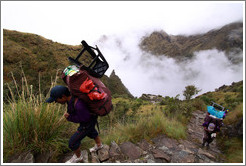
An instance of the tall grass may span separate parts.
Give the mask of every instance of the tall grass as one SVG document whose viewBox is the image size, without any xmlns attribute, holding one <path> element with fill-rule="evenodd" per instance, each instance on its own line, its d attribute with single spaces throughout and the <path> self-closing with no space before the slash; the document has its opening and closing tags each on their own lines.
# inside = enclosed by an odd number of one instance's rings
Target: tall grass
<svg viewBox="0 0 246 166">
<path fill-rule="evenodd" d="M 148 116 L 140 116 L 137 121 L 131 121 L 128 123 L 117 123 L 111 130 L 106 133 L 104 133 L 103 140 L 108 143 L 109 143 L 114 140 L 117 143 L 121 143 L 126 141 L 137 142 L 143 139 L 149 140 L 159 135 L 160 134 L 165 134 L 170 137 L 173 138 L 178 139 L 182 139 L 186 138 L 186 127 L 181 123 L 173 119 L 170 119 L 165 116 L 160 110 L 155 110 L 155 114 Z"/>
<path fill-rule="evenodd" d="M 12 96 L 10 98 L 8 103 L 4 103 L 3 126 L 3 142 L 4 162 L 12 155 L 27 151 L 31 151 L 35 153 L 39 153 L 44 152 L 51 151 L 55 154 L 59 154 L 62 150 L 67 148 L 68 137 L 66 136 L 68 131 L 69 125 L 63 116 L 64 110 L 59 106 L 55 104 L 47 104 L 43 102 L 45 98 L 41 93 L 36 95 L 32 94 L 32 85 L 29 86 L 25 77 L 23 77 L 23 82 L 20 94 L 16 85 L 16 89 L 9 89 Z M 17 96 L 15 96 L 13 91 L 17 91 Z"/>
<path fill-rule="evenodd" d="M 243 155 L 244 157 L 243 150 L 243 142 L 242 138 L 233 137 L 233 138 L 228 139 L 224 140 L 220 140 L 220 143 L 223 143 L 222 149 L 225 154 L 226 158 L 226 162 L 231 163 L 242 163 L 243 161 Z"/>
<path fill-rule="evenodd" d="M 242 116 L 243 118 L 243 103 L 238 104 L 233 110 L 230 110 L 224 121 L 225 124 L 235 124 Z"/>
</svg>

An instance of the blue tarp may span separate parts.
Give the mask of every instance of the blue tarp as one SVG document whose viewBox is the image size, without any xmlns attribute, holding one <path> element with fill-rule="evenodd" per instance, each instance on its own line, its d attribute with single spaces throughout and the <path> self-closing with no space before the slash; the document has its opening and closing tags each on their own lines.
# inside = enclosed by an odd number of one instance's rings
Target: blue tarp
<svg viewBox="0 0 246 166">
<path fill-rule="evenodd" d="M 221 119 L 221 117 L 222 119 L 225 113 L 225 111 L 220 111 L 216 110 L 213 106 L 207 106 L 208 113 L 209 113 L 214 116 Z"/>
</svg>

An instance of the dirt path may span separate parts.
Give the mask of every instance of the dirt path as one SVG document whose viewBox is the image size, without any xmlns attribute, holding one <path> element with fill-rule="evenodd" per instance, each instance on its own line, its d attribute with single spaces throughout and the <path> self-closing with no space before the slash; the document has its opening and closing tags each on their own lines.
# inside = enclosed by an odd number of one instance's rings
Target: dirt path
<svg viewBox="0 0 246 166">
<path fill-rule="evenodd" d="M 96 153 L 90 154 L 88 155 L 87 151 L 84 151 L 86 162 L 90 162 L 99 163 L 97 162 L 106 163 L 223 163 L 223 160 L 221 158 L 221 152 L 216 145 L 216 140 L 210 144 L 209 148 L 201 146 L 202 142 L 203 133 L 203 129 L 202 125 L 205 117 L 206 112 L 200 111 L 198 110 L 192 113 L 192 117 L 187 127 L 188 133 L 187 140 L 177 140 L 169 138 L 165 135 L 161 135 L 151 140 L 151 144 L 145 140 L 143 140 L 134 145 L 132 142 L 127 142 L 117 145 L 114 141 L 109 146 L 107 145 Z M 63 162 L 73 155 L 70 152 L 69 156 L 63 157 L 65 159 L 60 162 Z"/>
<path fill-rule="evenodd" d="M 206 117 L 206 112 L 200 111 L 199 110 L 192 113 L 193 117 L 191 118 L 190 122 L 187 127 L 188 129 L 188 137 L 187 139 L 193 142 L 199 147 L 202 143 L 203 131 L 203 127 L 202 125 L 204 121 L 205 115 Z M 210 148 L 209 148 L 206 150 L 212 153 L 221 153 L 221 152 L 217 146 L 216 143 L 216 139 L 214 139 L 214 141 L 210 144 Z"/>
</svg>

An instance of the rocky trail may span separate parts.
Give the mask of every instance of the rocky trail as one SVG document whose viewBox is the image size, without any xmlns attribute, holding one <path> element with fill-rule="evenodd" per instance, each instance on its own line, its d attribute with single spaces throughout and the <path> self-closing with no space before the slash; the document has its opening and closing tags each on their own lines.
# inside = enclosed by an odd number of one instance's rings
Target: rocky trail
<svg viewBox="0 0 246 166">
<path fill-rule="evenodd" d="M 104 147 L 96 152 L 91 153 L 87 150 L 83 150 L 82 153 L 84 157 L 83 163 L 223 163 L 221 152 L 216 145 L 216 140 L 210 144 L 210 147 L 202 147 L 203 127 L 201 126 L 203 122 L 205 116 L 205 112 L 199 110 L 192 113 L 192 117 L 187 127 L 188 129 L 188 135 L 187 140 L 177 140 L 169 138 L 165 135 L 161 135 L 153 139 L 149 142 L 143 140 L 135 144 L 131 142 L 125 142 L 118 145 L 114 142 L 109 145 L 104 145 Z M 39 159 L 27 154 L 26 156 L 22 156 L 22 159 L 25 158 L 27 162 L 39 162 L 45 163 L 49 162 L 49 155 L 43 156 Z M 73 153 L 71 152 L 60 157 L 59 163 L 63 163 L 72 157 Z M 11 162 L 21 162 L 17 159 Z M 21 157 L 18 158 L 21 160 Z"/>
</svg>

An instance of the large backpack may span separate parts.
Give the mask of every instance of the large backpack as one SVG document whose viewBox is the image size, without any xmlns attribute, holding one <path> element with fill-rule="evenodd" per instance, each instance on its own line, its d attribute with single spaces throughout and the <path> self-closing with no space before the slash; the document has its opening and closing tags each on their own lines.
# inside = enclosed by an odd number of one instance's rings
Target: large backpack
<svg viewBox="0 0 246 166">
<path fill-rule="evenodd" d="M 93 47 L 89 45 L 83 40 L 82 43 L 83 48 L 76 58 L 68 57 L 69 61 L 74 65 L 68 67 L 64 70 L 62 74 L 62 78 L 67 85 L 72 95 L 79 98 L 84 101 L 88 105 L 89 109 L 92 113 L 96 115 L 103 116 L 107 115 L 112 109 L 111 94 L 110 90 L 103 84 L 99 78 L 101 78 L 107 70 L 109 66 L 106 60 L 97 46 Z M 84 63 L 86 59 L 89 64 Z"/>
<path fill-rule="evenodd" d="M 74 66 L 68 66 L 64 71 L 62 75 L 62 77 L 64 81 L 67 85 L 72 95 L 79 98 L 85 102 L 88 106 L 89 109 L 93 114 L 101 116 L 105 116 L 106 115 L 112 110 L 113 106 L 111 100 L 111 93 L 109 89 L 102 83 L 100 79 L 92 76 L 85 69 L 81 68 L 79 69 Z"/>
</svg>

